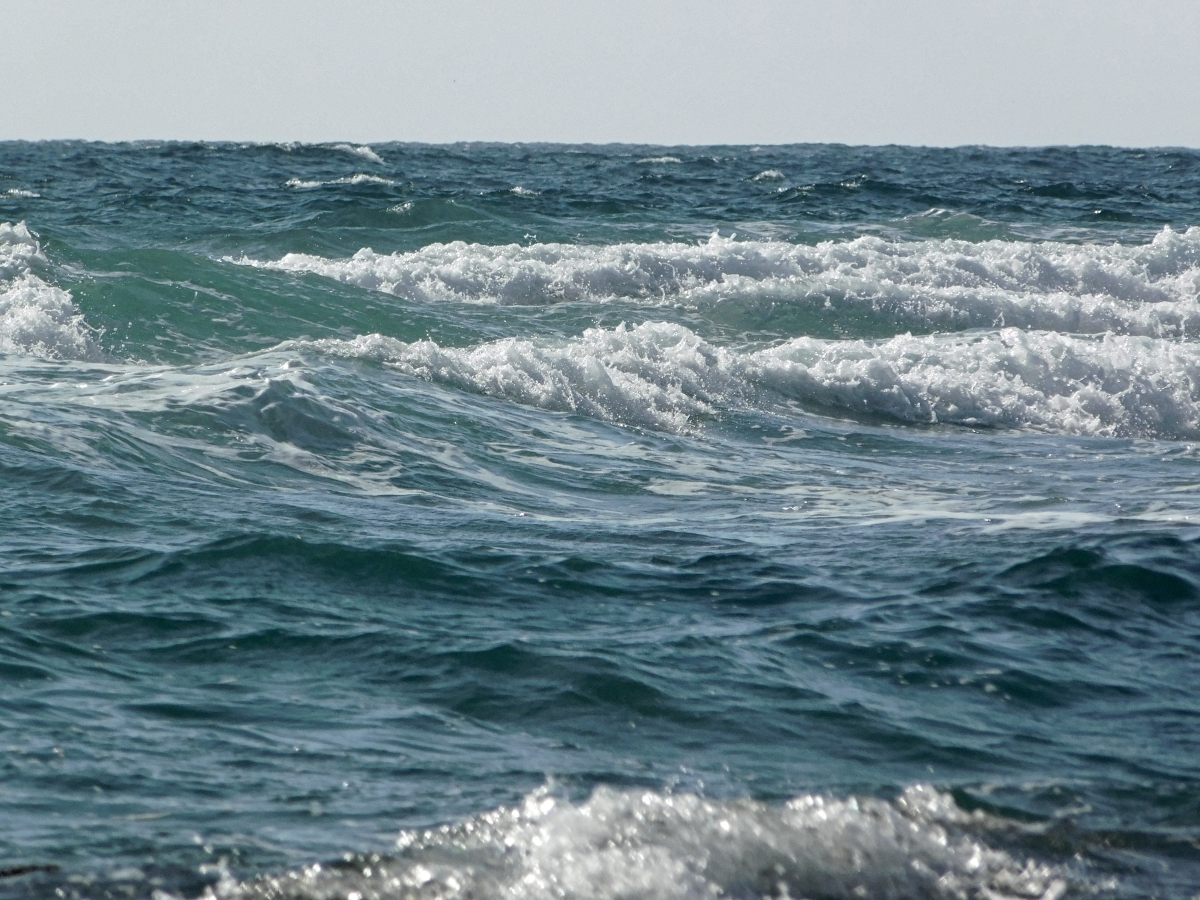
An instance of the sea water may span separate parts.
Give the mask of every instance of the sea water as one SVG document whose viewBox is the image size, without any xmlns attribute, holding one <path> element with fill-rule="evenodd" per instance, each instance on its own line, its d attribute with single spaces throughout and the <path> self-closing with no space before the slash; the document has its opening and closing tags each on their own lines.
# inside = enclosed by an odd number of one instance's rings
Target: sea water
<svg viewBox="0 0 1200 900">
<path fill-rule="evenodd" d="M 0 143 L 0 896 L 52 898 L 936 898 L 1193 897 L 1200 893 L 1200 152 L 1190 150 L 641 146 L 100 144 Z"/>
</svg>

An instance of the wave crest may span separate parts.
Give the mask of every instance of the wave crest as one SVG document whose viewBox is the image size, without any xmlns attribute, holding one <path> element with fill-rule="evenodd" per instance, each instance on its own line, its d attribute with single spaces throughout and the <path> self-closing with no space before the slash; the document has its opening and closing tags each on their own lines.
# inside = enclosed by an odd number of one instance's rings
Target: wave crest
<svg viewBox="0 0 1200 900">
<path fill-rule="evenodd" d="M 370 147 L 366 145 L 355 145 L 347 143 L 341 143 L 333 146 L 333 149 L 349 153 L 378 164 L 384 164 L 384 160 Z"/>
<path fill-rule="evenodd" d="M 331 356 L 373 359 L 420 378 L 544 409 L 582 414 L 615 423 L 686 433 L 720 411 L 776 407 L 780 401 L 795 401 L 814 412 L 904 423 L 1026 428 L 1045 432 L 1102 436 L 1192 438 L 1200 436 L 1200 347 L 1144 337 L 1111 335 L 1095 338 L 1008 329 L 991 332 L 927 336 L 901 335 L 885 341 L 828 341 L 801 337 L 762 350 L 744 351 L 712 345 L 682 325 L 650 321 L 634 327 L 594 328 L 567 342 L 507 338 L 466 348 L 443 347 L 430 340 L 407 343 L 379 335 L 289 343 L 284 348 L 313 350 Z"/>
<path fill-rule="evenodd" d="M 0 223 L 0 354 L 29 355 L 53 359 L 96 360 L 101 355 L 96 343 L 97 332 L 87 324 L 69 292 L 47 282 L 33 271 L 48 264 L 36 238 L 23 223 Z"/>
</svg>

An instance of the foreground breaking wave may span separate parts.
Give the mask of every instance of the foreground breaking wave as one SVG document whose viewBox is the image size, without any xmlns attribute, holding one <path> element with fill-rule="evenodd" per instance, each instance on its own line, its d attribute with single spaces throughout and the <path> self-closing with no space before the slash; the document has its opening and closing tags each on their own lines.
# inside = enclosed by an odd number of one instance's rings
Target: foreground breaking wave
<svg viewBox="0 0 1200 900">
<path fill-rule="evenodd" d="M 571 341 L 505 339 L 467 348 L 442 347 L 430 340 L 407 343 L 379 335 L 283 344 L 280 349 L 311 350 L 328 356 L 377 359 L 407 374 L 536 407 L 588 415 L 608 422 L 685 432 L 719 412 L 796 402 L 816 412 L 869 417 L 903 423 L 1027 428 L 1047 432 L 1091 435 L 1185 438 L 1200 435 L 1200 346 L 1141 337 L 1120 336 L 1084 337 L 1009 329 L 991 332 L 924 336 L 903 335 L 884 341 L 828 341 L 801 337 L 765 349 L 744 351 L 712 345 L 682 325 L 651 322 L 630 328 L 590 329 Z"/>
<path fill-rule="evenodd" d="M 1002 832 L 1005 823 L 961 810 L 948 795 L 917 785 L 891 803 L 873 798 L 834 799 L 806 794 L 778 807 L 750 800 L 715 801 L 692 795 L 598 788 L 586 802 L 575 805 L 542 788 L 514 808 L 501 808 L 452 825 L 400 834 L 395 855 L 351 856 L 332 866 L 317 865 L 240 884 L 226 876 L 210 893 L 229 900 L 385 900 L 389 898 L 592 898 L 667 899 L 732 897 L 891 898 L 1035 898 L 1055 900 L 1068 890 L 1068 876 L 1059 868 L 1012 855 L 985 842 L 988 831 Z"/>
<path fill-rule="evenodd" d="M 793 306 L 827 317 L 848 319 L 861 328 L 865 317 L 916 330 L 1016 327 L 1074 333 L 1113 333 L 1176 338 L 1200 335 L 1200 227 L 1181 233 L 1165 227 L 1149 245 L 1084 245 L 1048 242 L 935 240 L 899 243 L 874 237 L 806 246 L 782 242 L 740 241 L 714 236 L 706 243 L 661 243 L 596 246 L 550 243 L 529 245 L 431 244 L 416 251 L 384 255 L 365 248 L 346 260 L 292 252 L 275 261 L 233 260 L 242 264 L 297 273 L 309 273 L 420 302 L 449 301 L 529 305 L 619 299 L 701 306 L 724 302 Z"/>
</svg>

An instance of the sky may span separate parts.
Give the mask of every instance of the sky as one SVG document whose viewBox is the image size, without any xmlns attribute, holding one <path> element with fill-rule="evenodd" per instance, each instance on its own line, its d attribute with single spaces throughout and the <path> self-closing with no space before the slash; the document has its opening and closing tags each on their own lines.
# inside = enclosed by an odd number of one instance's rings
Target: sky
<svg viewBox="0 0 1200 900">
<path fill-rule="evenodd" d="M 999 145 L 1097 144 L 1200 147 L 1200 3 L 1195 0 L 725 0 L 578 0 L 444 0 L 440 2 L 273 0 L 50 0 L 0 0 L 0 139 L 188 139 L 262 141 L 526 141 L 682 144 L 828 142 L 860 144 Z"/>
</svg>

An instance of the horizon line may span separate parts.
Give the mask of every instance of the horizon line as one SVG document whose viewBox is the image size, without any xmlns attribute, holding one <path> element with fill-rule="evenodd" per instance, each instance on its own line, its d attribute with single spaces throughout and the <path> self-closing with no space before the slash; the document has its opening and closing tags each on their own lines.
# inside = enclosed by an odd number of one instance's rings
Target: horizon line
<svg viewBox="0 0 1200 900">
<path fill-rule="evenodd" d="M 667 149 L 728 147 L 749 149 L 818 146 L 860 149 L 892 148 L 938 150 L 982 149 L 1005 150 L 1090 149 L 1200 151 L 1200 146 L 1168 144 L 1074 143 L 1047 143 L 1043 144 L 968 142 L 954 144 L 889 142 L 860 143 L 832 140 L 718 142 L 710 143 L 666 143 L 651 141 L 605 141 L 462 139 L 439 141 L 397 139 L 367 140 L 344 138 L 332 138 L 317 140 L 213 138 L 123 138 L 119 139 L 74 137 L 30 138 L 0 137 L 0 144 L 33 144 L 68 143 L 118 145 L 159 145 L 182 144 L 259 146 L 263 147 L 316 146 L 347 144 L 362 146 L 401 145 L 405 146 L 450 147 L 469 145 L 555 147 L 650 147 Z"/>
</svg>

